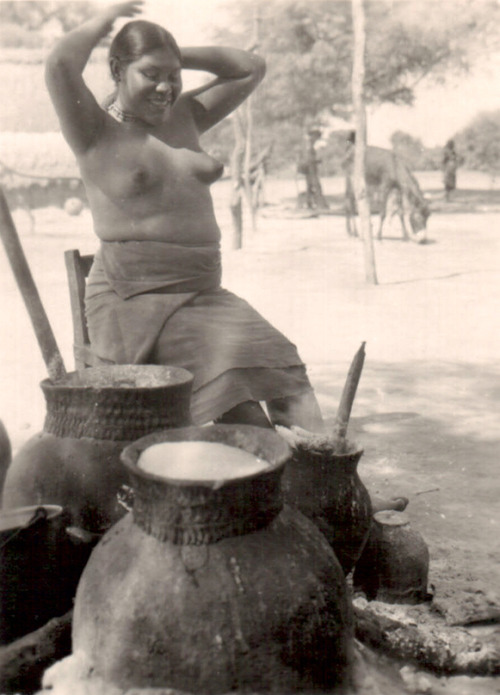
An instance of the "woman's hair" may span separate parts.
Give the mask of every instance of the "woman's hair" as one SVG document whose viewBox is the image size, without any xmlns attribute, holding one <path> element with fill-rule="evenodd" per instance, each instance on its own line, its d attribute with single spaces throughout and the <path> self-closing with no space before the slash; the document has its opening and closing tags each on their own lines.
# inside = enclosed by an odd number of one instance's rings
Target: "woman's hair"
<svg viewBox="0 0 500 695">
<path fill-rule="evenodd" d="M 154 50 L 164 48 L 173 52 L 180 61 L 181 55 L 179 47 L 172 34 L 158 24 L 144 20 L 135 20 L 124 25 L 114 38 L 109 49 L 109 64 L 114 59 L 118 61 L 121 66 L 125 66 L 130 63 L 138 59 L 143 55 Z"/>
</svg>

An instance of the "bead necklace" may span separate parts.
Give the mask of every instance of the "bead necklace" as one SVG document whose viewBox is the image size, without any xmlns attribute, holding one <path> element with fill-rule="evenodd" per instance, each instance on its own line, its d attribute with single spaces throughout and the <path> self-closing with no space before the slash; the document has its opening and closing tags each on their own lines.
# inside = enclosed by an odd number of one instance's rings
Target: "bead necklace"
<svg viewBox="0 0 500 695">
<path fill-rule="evenodd" d="M 136 123 L 143 123 L 143 121 L 138 117 L 130 113 L 123 111 L 114 101 L 106 109 L 109 114 L 119 122 L 123 123 L 127 122 Z"/>
</svg>

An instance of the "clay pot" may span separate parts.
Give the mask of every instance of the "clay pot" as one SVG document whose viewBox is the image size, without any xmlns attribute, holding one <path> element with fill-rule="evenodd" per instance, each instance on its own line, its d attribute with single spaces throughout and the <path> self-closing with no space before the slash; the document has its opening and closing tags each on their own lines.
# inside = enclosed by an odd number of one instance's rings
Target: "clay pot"
<svg viewBox="0 0 500 695">
<path fill-rule="evenodd" d="M 127 489 L 129 480 L 120 458 L 121 450 L 135 438 L 157 430 L 189 423 L 189 407 L 192 376 L 186 370 L 168 367 L 127 365 L 92 368 L 70 374 L 61 382 L 43 381 L 41 385 L 46 400 L 47 410 L 43 432 L 32 437 L 17 453 L 7 471 L 2 498 L 4 511 L 35 505 L 59 505 L 62 509 L 60 520 L 61 531 L 57 540 L 56 566 L 52 569 L 60 600 L 47 601 L 46 619 L 61 615 L 71 607 L 79 579 L 93 546 L 106 530 L 127 512 L 119 498 Z M 38 559 L 32 543 L 26 543 L 18 551 L 18 563 L 36 573 Z M 16 591 L 14 578 L 11 582 L 11 594 L 26 595 L 19 573 L 20 588 Z M 41 593 L 36 600 L 43 601 Z"/>
<path fill-rule="evenodd" d="M 65 568 L 64 559 L 65 532 L 61 524 L 62 507 L 54 505 L 44 505 L 39 507 L 33 506 L 0 512 L 0 644 L 6 644 L 21 636 L 42 626 L 52 617 L 63 613 L 70 609 L 73 596 L 61 593 Z"/>
<path fill-rule="evenodd" d="M 174 430 L 145 437 L 124 450 L 122 458 L 131 476 L 134 492 L 134 511 L 111 528 L 95 548 L 81 578 L 75 602 L 73 629 L 73 649 L 89 658 L 97 675 L 123 689 L 138 687 L 164 687 L 199 693 L 225 693 L 231 690 L 288 692 L 332 687 L 345 679 L 350 659 L 352 617 L 343 573 L 330 546 L 312 523 L 297 511 L 283 506 L 279 481 L 292 450 L 275 432 L 261 428 L 232 424 Z M 140 453 L 154 443 L 186 440 L 219 442 L 243 449 L 270 462 L 268 468 L 252 475 L 224 480 L 176 480 L 149 474 L 136 465 Z"/>
<path fill-rule="evenodd" d="M 351 450 L 344 454 L 336 454 L 329 450 L 316 450 L 299 446 L 295 449 L 293 458 L 286 468 L 282 483 L 285 501 L 298 509 L 316 524 L 332 547 L 346 575 L 351 571 L 360 555 L 369 534 L 372 513 L 369 493 L 358 475 L 357 466 L 364 451 L 351 445 Z"/>
<path fill-rule="evenodd" d="M 43 432 L 32 437 L 15 456 L 8 470 L 3 491 L 3 508 L 10 509 L 21 506 L 56 503 L 64 508 L 66 525 L 82 528 L 93 533 L 102 533 L 127 512 L 118 501 L 117 493 L 129 479 L 120 461 L 121 450 L 131 441 L 157 430 L 190 424 L 189 410 L 192 376 L 187 370 L 172 367 L 123 365 L 92 368 L 68 374 L 64 381 L 54 383 L 47 379 L 41 383 L 47 407 Z"/>
<path fill-rule="evenodd" d="M 426 543 L 420 534 L 411 528 L 408 515 L 403 512 L 389 510 L 376 513 L 373 518 L 373 526 L 365 549 L 356 567 L 353 578 L 355 588 L 364 592 L 369 600 L 376 600 L 394 604 L 416 604 L 429 600 L 428 590 L 429 552 Z"/>
</svg>

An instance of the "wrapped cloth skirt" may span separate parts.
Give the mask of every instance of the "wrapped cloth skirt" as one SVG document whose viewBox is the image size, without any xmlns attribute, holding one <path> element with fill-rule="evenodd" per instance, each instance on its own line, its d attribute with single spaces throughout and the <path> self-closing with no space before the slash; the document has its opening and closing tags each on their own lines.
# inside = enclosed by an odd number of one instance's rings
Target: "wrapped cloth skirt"
<svg viewBox="0 0 500 695">
<path fill-rule="evenodd" d="M 265 401 L 312 392 L 305 368 L 294 345 L 244 300 L 219 286 L 196 291 L 171 291 L 171 287 L 161 287 L 125 297 L 114 289 L 100 255 L 96 255 L 86 290 L 86 313 L 92 348 L 99 357 L 114 364 L 162 364 L 185 368 L 194 375 L 191 409 L 193 424 L 203 424 L 213 420 L 244 401 Z"/>
</svg>

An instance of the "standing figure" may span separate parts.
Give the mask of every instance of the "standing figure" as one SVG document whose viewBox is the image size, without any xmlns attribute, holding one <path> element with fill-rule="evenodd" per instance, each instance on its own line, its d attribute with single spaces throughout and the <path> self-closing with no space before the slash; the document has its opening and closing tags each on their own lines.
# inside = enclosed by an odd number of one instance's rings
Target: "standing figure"
<svg viewBox="0 0 500 695">
<path fill-rule="evenodd" d="M 454 141 L 451 138 L 446 144 L 443 151 L 442 163 L 443 173 L 443 181 L 445 193 L 445 200 L 450 200 L 451 193 L 456 189 L 456 172 L 461 162 L 458 154 L 455 149 Z"/>
<path fill-rule="evenodd" d="M 87 22 L 64 36 L 48 56 L 45 80 L 65 138 L 77 158 L 100 244 L 86 288 L 86 312 L 92 348 L 101 359 L 120 364 L 163 364 L 185 368 L 194 375 L 191 414 L 195 425 L 213 421 L 270 426 L 274 424 L 297 425 L 313 430 L 322 429 L 322 417 L 304 366 L 294 345 L 245 301 L 221 287 L 220 231 L 216 221 L 209 187 L 222 175 L 223 165 L 201 149 L 199 136 L 231 113 L 251 94 L 265 75 L 265 62 L 254 53 L 227 47 L 180 48 L 168 30 L 152 22 L 137 19 L 126 23 L 112 39 L 108 61 L 116 89 L 103 107 L 99 105 L 82 76 L 93 49 L 110 32 L 116 19 L 136 16 L 143 4 L 138 0 L 107 6 Z M 182 91 L 182 71 L 187 69 L 211 72 L 215 79 L 192 91 Z M 266 402 L 267 415 L 260 403 Z"/>
<path fill-rule="evenodd" d="M 297 169 L 299 173 L 304 175 L 306 180 L 306 204 L 309 209 L 328 208 L 328 204 L 323 193 L 319 176 L 318 166 L 321 160 L 318 156 L 316 149 L 317 142 L 321 137 L 321 131 L 316 128 L 312 128 L 307 131 L 307 136 L 300 154 Z"/>
</svg>

